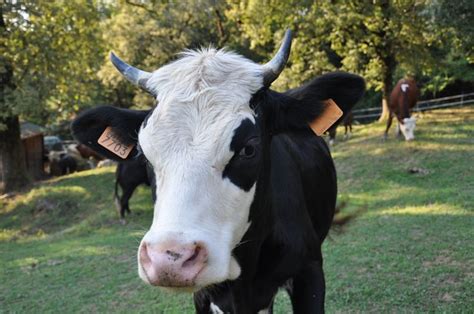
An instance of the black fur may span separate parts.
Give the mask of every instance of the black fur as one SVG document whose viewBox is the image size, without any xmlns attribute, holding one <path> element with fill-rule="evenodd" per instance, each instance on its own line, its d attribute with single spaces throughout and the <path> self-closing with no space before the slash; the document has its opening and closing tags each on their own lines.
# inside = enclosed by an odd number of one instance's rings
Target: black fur
<svg viewBox="0 0 474 314">
<path fill-rule="evenodd" d="M 95 108 L 87 110 L 78 115 L 71 125 L 71 130 L 73 135 L 79 142 L 84 144 L 105 157 L 121 162 L 124 160 L 97 143 L 97 141 L 106 128 L 110 126 L 124 144 L 135 144 L 137 140 L 139 128 L 150 111 L 140 111 L 125 109 L 121 109 L 110 106 L 100 106 Z M 130 160 L 137 156 L 136 144 L 126 160 Z"/>
<path fill-rule="evenodd" d="M 332 98 L 342 110 L 350 110 L 363 94 L 365 86 L 362 78 L 351 74 L 335 73 L 320 77 L 299 88 L 282 94 L 269 90 L 262 89 L 251 99 L 251 106 L 257 113 L 257 127 L 260 131 L 261 145 L 261 154 L 254 157 L 253 164 L 259 164 L 256 195 L 251 207 L 249 220 L 251 224 L 240 245 L 232 251 L 243 271 L 239 279 L 202 290 L 195 294 L 195 305 L 198 313 L 209 313 L 209 304 L 213 303 L 226 313 L 254 313 L 266 308 L 272 308 L 273 299 L 280 286 L 290 286 L 290 296 L 295 313 L 324 313 L 325 286 L 321 245 L 329 230 L 334 214 L 337 191 L 336 173 L 329 150 L 323 139 L 314 135 L 307 125 L 322 112 L 322 101 Z M 243 165 L 238 167 L 230 161 L 236 175 L 249 177 L 248 169 Z M 236 130 L 232 143 L 241 141 L 241 127 Z M 239 178 L 234 178 L 232 182 L 239 182 Z"/>
<path fill-rule="evenodd" d="M 293 97 L 304 102 L 305 106 L 314 106 L 313 102 L 319 100 L 333 99 L 338 105 L 344 113 L 349 112 L 354 105 L 363 95 L 365 91 L 365 81 L 360 76 L 353 74 L 342 72 L 333 72 L 318 77 L 306 83 L 302 86 L 285 92 L 285 95 Z"/>
<path fill-rule="evenodd" d="M 122 219 L 124 218 L 126 212 L 131 213 L 129 206 L 129 200 L 132 196 L 136 188 L 141 184 L 150 185 L 150 181 L 148 177 L 147 164 L 143 157 L 140 157 L 136 159 L 126 162 L 119 163 L 116 170 L 115 192 L 114 196 L 116 201 L 117 209 Z M 118 191 L 118 187 L 119 185 L 122 191 L 122 195 L 120 197 Z"/>
<path fill-rule="evenodd" d="M 77 161 L 71 156 L 67 154 L 61 154 L 59 159 L 57 160 L 51 160 L 50 163 L 50 171 L 51 175 L 58 176 L 74 173 L 77 169 Z"/>
<path fill-rule="evenodd" d="M 259 170 L 260 164 L 257 157 L 261 154 L 260 145 L 261 141 L 257 126 L 248 119 L 244 119 L 238 128 L 234 131 L 234 135 L 230 146 L 231 150 L 235 153 L 233 157 L 226 166 L 223 172 L 223 177 L 227 177 L 236 185 L 240 187 L 245 191 L 249 191 L 256 181 Z M 243 153 L 247 151 L 252 151 L 254 156 L 247 156 Z"/>
</svg>

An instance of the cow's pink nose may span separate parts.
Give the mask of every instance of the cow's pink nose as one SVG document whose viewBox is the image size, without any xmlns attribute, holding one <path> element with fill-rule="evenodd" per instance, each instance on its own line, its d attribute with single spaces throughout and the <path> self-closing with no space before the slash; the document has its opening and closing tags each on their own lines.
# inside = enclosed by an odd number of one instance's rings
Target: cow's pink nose
<svg viewBox="0 0 474 314">
<path fill-rule="evenodd" d="M 208 255 L 204 245 L 197 243 L 182 245 L 175 244 L 161 245 L 151 245 L 143 242 L 140 248 L 140 263 L 150 284 L 155 286 L 172 287 L 185 287 L 193 286 L 196 278 L 202 269 L 206 266 Z"/>
</svg>

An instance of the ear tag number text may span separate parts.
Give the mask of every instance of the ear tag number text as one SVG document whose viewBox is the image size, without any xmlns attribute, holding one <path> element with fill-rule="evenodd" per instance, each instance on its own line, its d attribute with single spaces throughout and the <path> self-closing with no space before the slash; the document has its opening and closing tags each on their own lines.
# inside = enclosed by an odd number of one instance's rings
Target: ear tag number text
<svg viewBox="0 0 474 314">
<path fill-rule="evenodd" d="M 132 150 L 134 146 L 133 144 L 128 145 L 122 142 L 114 132 L 110 126 L 107 127 L 99 138 L 98 141 L 99 144 L 111 152 L 125 160 Z"/>
</svg>

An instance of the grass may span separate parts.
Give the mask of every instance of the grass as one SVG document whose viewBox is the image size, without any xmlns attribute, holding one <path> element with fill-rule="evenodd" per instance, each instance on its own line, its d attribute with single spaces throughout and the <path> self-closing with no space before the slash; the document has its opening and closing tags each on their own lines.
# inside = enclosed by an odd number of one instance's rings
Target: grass
<svg viewBox="0 0 474 314">
<path fill-rule="evenodd" d="M 419 117 L 416 142 L 404 142 L 391 136 L 385 143 L 380 139 L 384 126 L 377 124 L 356 126 L 354 136 L 347 142 L 340 141 L 332 150 L 339 176 L 339 197 L 348 204 L 344 211 L 351 212 L 363 209 L 362 214 L 341 232 L 332 232 L 324 247 L 327 294 L 326 305 L 329 312 L 474 312 L 474 107 L 451 110 L 437 110 Z M 112 200 L 114 175 L 111 168 L 83 172 L 44 182 L 14 197 L 0 200 L 0 312 L 124 312 L 193 313 L 192 300 L 189 295 L 170 294 L 147 286 L 140 281 L 136 273 L 136 251 L 139 241 L 151 222 L 152 215 L 149 191 L 141 187 L 132 199 L 131 206 L 134 213 L 126 226 L 119 224 Z M 275 313 L 289 313 L 290 309 L 288 298 L 281 292 L 277 299 Z"/>
</svg>

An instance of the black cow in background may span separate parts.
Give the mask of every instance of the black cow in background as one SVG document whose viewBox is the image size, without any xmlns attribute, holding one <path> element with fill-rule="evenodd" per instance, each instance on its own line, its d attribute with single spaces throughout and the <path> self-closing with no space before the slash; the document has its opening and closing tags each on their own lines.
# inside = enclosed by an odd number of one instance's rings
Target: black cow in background
<svg viewBox="0 0 474 314">
<path fill-rule="evenodd" d="M 60 176 L 73 173 L 77 171 L 77 163 L 75 159 L 67 153 L 60 151 L 51 151 L 48 156 L 50 167 L 50 174 L 54 176 Z"/>
<path fill-rule="evenodd" d="M 116 169 L 116 178 L 114 195 L 116 207 L 121 219 L 124 219 L 126 211 L 130 215 L 129 201 L 135 190 L 139 185 L 144 184 L 150 187 L 150 183 L 155 180 L 149 180 L 147 166 L 146 162 L 143 158 L 139 157 L 131 161 L 119 163 Z M 118 187 L 119 185 L 122 191 L 122 195 L 120 197 L 118 191 Z M 152 195 L 154 201 L 156 195 Z"/>
<path fill-rule="evenodd" d="M 336 132 L 337 128 L 342 121 L 345 130 L 344 135 L 344 140 L 345 140 L 349 139 L 352 133 L 353 114 L 352 111 L 348 111 L 350 112 L 344 113 L 344 114 L 336 123 L 329 128 L 327 132 L 329 135 L 329 144 L 332 145 L 335 143 L 336 137 Z"/>
</svg>

